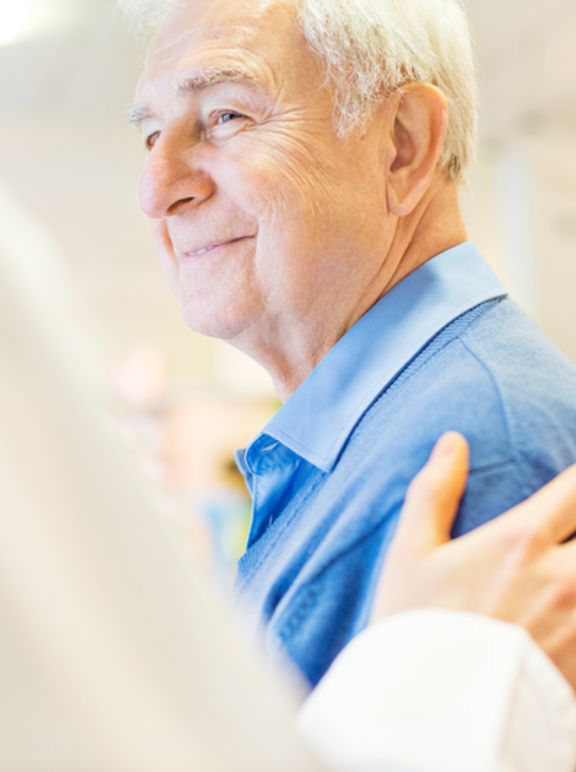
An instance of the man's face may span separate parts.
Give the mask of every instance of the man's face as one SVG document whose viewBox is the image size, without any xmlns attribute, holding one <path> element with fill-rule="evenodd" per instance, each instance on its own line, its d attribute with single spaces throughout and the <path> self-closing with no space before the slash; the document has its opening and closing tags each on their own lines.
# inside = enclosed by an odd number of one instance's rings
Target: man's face
<svg viewBox="0 0 576 772">
<path fill-rule="evenodd" d="M 381 166 L 382 144 L 369 133 L 340 140 L 333 131 L 331 89 L 323 85 L 323 76 L 297 25 L 294 5 L 286 0 L 192 0 L 172 12 L 155 37 L 137 93 L 137 116 L 149 151 L 139 193 L 141 207 L 149 219 L 166 275 L 179 299 L 187 325 L 200 332 L 232 340 L 250 336 L 273 340 L 281 337 L 294 320 L 305 321 L 312 331 L 348 295 L 355 298 L 380 264 L 387 240 L 383 229 L 386 195 Z"/>
</svg>

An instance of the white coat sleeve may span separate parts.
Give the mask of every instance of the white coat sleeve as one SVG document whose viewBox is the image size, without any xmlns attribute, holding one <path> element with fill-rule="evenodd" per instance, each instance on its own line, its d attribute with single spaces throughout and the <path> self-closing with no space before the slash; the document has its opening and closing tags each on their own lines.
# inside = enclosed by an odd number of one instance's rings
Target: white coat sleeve
<svg viewBox="0 0 576 772">
<path fill-rule="evenodd" d="M 576 699 L 567 681 L 522 628 L 470 613 L 439 610 L 424 610 L 395 615 L 364 631 L 345 648 L 300 711 L 297 724 L 300 733 L 332 770 L 398 770 L 410 772 L 573 772 L 576 768 Z"/>
</svg>

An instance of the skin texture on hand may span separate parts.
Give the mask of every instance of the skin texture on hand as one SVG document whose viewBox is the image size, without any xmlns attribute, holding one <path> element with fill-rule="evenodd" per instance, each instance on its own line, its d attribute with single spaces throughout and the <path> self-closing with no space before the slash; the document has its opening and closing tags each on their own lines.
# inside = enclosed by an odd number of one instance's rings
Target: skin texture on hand
<svg viewBox="0 0 576 772">
<path fill-rule="evenodd" d="M 461 435 L 449 432 L 439 440 L 428 462 L 409 487 L 396 534 L 388 554 L 372 611 L 372 622 L 402 611 L 431 607 L 470 611 L 522 626 L 563 673 L 576 690 L 576 541 L 564 543 L 576 530 L 576 465 L 571 467 L 537 493 L 500 517 L 455 540 L 450 539 L 450 531 L 468 478 L 468 445 Z"/>
</svg>

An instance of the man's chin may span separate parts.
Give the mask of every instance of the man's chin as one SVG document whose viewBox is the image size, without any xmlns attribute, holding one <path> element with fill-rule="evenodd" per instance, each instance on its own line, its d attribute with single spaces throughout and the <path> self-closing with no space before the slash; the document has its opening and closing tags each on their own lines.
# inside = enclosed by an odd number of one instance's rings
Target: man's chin
<svg viewBox="0 0 576 772">
<path fill-rule="evenodd" d="M 251 323 L 241 315 L 230 313 L 231 309 L 214 308 L 205 310 L 199 308 L 199 303 L 188 303 L 182 305 L 182 315 L 185 323 L 191 330 L 204 336 L 227 340 L 231 340 L 239 335 Z"/>
</svg>

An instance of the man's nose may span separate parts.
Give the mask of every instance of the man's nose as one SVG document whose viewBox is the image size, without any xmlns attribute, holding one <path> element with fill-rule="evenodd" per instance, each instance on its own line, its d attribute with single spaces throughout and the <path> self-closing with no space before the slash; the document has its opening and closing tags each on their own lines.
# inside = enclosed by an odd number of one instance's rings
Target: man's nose
<svg viewBox="0 0 576 772">
<path fill-rule="evenodd" d="M 184 208 L 196 205 L 210 196 L 213 192 L 214 184 L 208 173 L 201 168 L 196 147 L 183 146 L 176 142 L 160 137 L 150 153 L 139 185 L 139 206 L 147 217 L 154 219 L 163 219 L 180 213 Z"/>
</svg>

